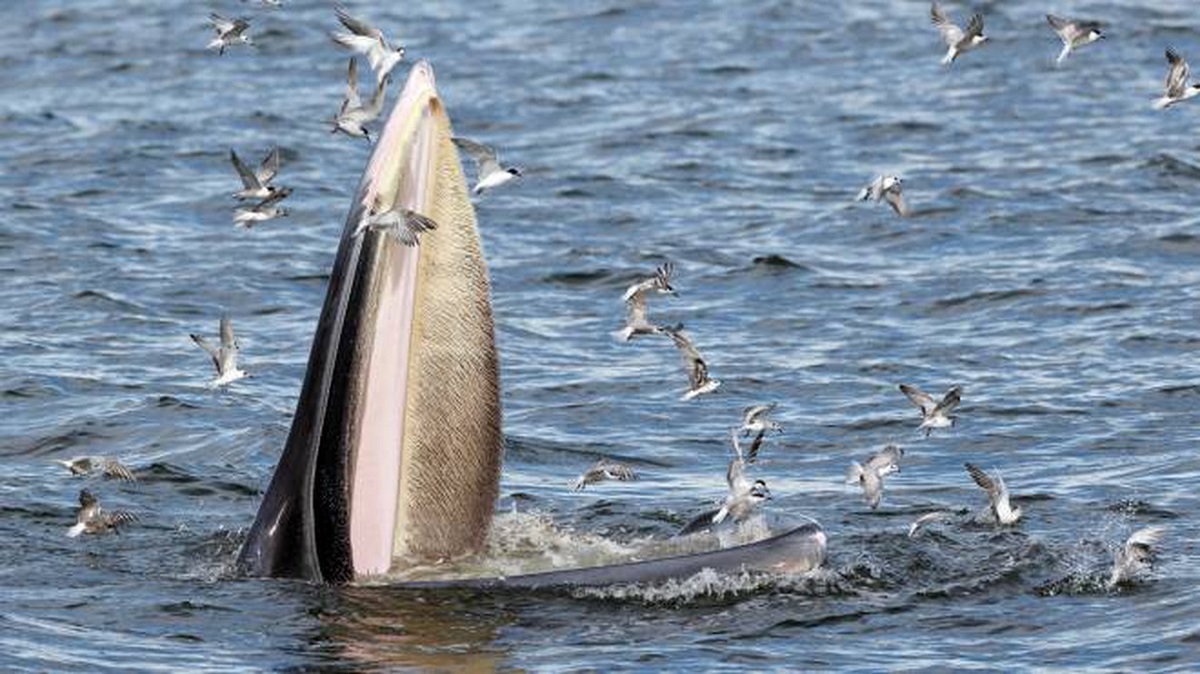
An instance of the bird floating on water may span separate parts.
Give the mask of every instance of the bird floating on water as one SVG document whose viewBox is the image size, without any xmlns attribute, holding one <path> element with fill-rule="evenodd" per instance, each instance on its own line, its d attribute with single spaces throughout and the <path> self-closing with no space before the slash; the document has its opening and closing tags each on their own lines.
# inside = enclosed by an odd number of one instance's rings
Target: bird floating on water
<svg viewBox="0 0 1200 674">
<path fill-rule="evenodd" d="M 900 177 L 893 175 L 878 175 L 870 183 L 861 189 L 857 196 L 857 200 L 862 201 L 870 200 L 877 202 L 882 200 L 889 204 L 897 215 L 904 217 L 909 213 L 902 194 L 902 181 Z"/>
<path fill-rule="evenodd" d="M 381 84 L 399 62 L 403 60 L 405 55 L 405 48 L 401 46 L 392 47 L 381 31 L 365 21 L 352 17 L 341 7 L 336 7 L 335 11 L 339 20 L 350 33 L 340 32 L 334 33 L 330 36 L 339 45 L 365 56 L 376 75 L 377 85 Z"/>
<path fill-rule="evenodd" d="M 220 347 L 213 347 L 207 339 L 196 334 L 190 334 L 191 339 L 209 354 L 217 371 L 217 377 L 210 383 L 210 387 L 219 387 L 248 376 L 246 372 L 238 367 L 236 361 L 240 347 L 235 339 L 230 319 L 226 317 L 222 317 L 219 324 L 220 338 Z"/>
<path fill-rule="evenodd" d="M 66 535 L 72 538 L 77 537 L 84 533 L 95 534 L 105 533 L 109 531 L 117 531 L 118 526 L 136 521 L 137 517 L 132 513 L 125 511 L 118 511 L 106 512 L 102 509 L 98 500 L 89 490 L 85 489 L 79 493 L 79 501 L 80 507 L 77 512 L 77 523 L 69 528 Z"/>
<path fill-rule="evenodd" d="M 871 456 L 862 464 L 853 461 L 848 471 L 846 480 L 847 484 L 858 484 L 862 488 L 865 501 L 872 510 L 878 507 L 882 499 L 884 477 L 891 474 L 900 472 L 899 462 L 904 453 L 903 449 L 895 445 L 887 445 L 881 450 Z"/>
<path fill-rule="evenodd" d="M 941 63 L 946 66 L 955 61 L 961 54 L 974 49 L 985 43 L 989 38 L 983 34 L 984 24 L 982 15 L 978 13 L 973 14 L 969 21 L 965 30 L 953 23 L 935 1 L 931 5 L 931 19 L 933 24 L 939 31 L 943 41 L 949 48 Z"/>
<path fill-rule="evenodd" d="M 339 111 L 333 122 L 331 133 L 342 132 L 352 137 L 370 139 L 370 132 L 364 125 L 377 119 L 381 114 L 386 97 L 386 89 L 391 79 L 385 78 L 379 80 L 374 94 L 368 103 L 363 103 L 358 92 L 357 66 L 355 59 L 351 58 L 348 65 L 347 88 Z"/>
<path fill-rule="evenodd" d="M 1050 26 L 1063 42 L 1063 47 L 1056 60 L 1056 65 L 1060 65 L 1070 54 L 1074 50 L 1104 38 L 1101 24 L 1093 21 L 1070 20 L 1053 14 L 1047 14 L 1046 18 Z"/>
<path fill-rule="evenodd" d="M 500 164 L 497 152 L 493 147 L 473 140 L 461 137 L 455 137 L 451 140 L 473 159 L 477 167 L 477 174 L 476 183 L 472 190 L 472 194 L 477 196 L 508 183 L 522 176 L 521 169 L 514 167 L 504 167 Z"/>
<path fill-rule="evenodd" d="M 1168 47 L 1165 52 L 1169 66 L 1165 84 L 1165 94 L 1154 102 L 1153 107 L 1160 110 L 1165 109 L 1179 102 L 1192 98 L 1200 93 L 1200 84 L 1189 84 L 1190 70 L 1188 63 L 1179 53 L 1172 48 Z"/>
<path fill-rule="evenodd" d="M 936 401 L 928 394 L 914 386 L 900 383 L 899 388 L 920 411 L 922 421 L 917 430 L 924 430 L 926 438 L 932 433 L 933 429 L 951 427 L 955 425 L 957 417 L 950 414 L 961 402 L 962 386 L 954 386 L 945 393 L 940 401 Z"/>
<path fill-rule="evenodd" d="M 210 13 L 210 23 L 217 36 L 206 47 L 210 49 L 217 49 L 222 56 L 226 48 L 240 44 L 250 46 L 255 45 L 247 33 L 250 26 L 249 21 L 243 18 L 229 19 L 218 14 Z"/>
<path fill-rule="evenodd" d="M 989 498 L 989 510 L 997 523 L 1003 525 L 1013 525 L 1022 517 L 1022 509 L 1011 505 L 1009 492 L 1003 478 L 997 473 L 988 474 L 973 464 L 968 462 L 964 464 L 970 476 L 979 487 L 985 490 Z"/>
<path fill-rule="evenodd" d="M 579 476 L 572 486 L 572 490 L 581 491 L 588 485 L 608 480 L 625 481 L 636 480 L 637 476 L 633 469 L 627 465 L 607 458 L 600 458 Z"/>
<path fill-rule="evenodd" d="M 1165 532 L 1165 528 L 1160 526 L 1152 526 L 1135 531 L 1115 553 L 1113 567 L 1107 584 L 1110 589 L 1120 584 L 1132 581 L 1145 572 L 1151 569 L 1156 552 L 1155 547 L 1161 539 Z"/>
<path fill-rule="evenodd" d="M 682 395 L 681 400 L 690 400 L 700 395 L 714 391 L 720 386 L 720 381 L 709 376 L 707 365 L 688 335 L 683 330 L 683 323 L 661 329 L 670 337 L 680 352 L 689 376 L 689 390 Z"/>
<path fill-rule="evenodd" d="M 272 148 L 262 160 L 257 170 L 252 170 L 242 161 L 234 150 L 230 149 L 230 160 L 241 180 L 243 188 L 232 195 L 235 199 L 244 200 L 262 200 L 271 196 L 278 188 L 269 184 L 277 175 L 280 164 L 280 157 L 278 148 Z"/>
<path fill-rule="evenodd" d="M 80 456 L 65 460 L 56 460 L 54 461 L 68 469 L 72 475 L 81 476 L 99 472 L 104 476 L 129 481 L 136 481 L 136 477 L 131 470 L 114 458 L 97 456 Z"/>
</svg>

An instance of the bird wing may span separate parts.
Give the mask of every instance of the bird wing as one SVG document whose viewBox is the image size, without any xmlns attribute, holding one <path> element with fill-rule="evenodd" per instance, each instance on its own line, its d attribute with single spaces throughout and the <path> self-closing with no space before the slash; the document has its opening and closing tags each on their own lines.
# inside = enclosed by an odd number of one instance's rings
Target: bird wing
<svg viewBox="0 0 1200 674">
<path fill-rule="evenodd" d="M 645 293 L 636 293 L 626 300 L 627 313 L 627 324 L 632 327 L 647 325 L 647 302 Z"/>
<path fill-rule="evenodd" d="M 1167 60 L 1170 65 L 1165 84 L 1166 93 L 1168 97 L 1175 98 L 1182 96 L 1190 75 L 1190 69 L 1185 59 L 1172 48 L 1167 48 L 1165 53 Z"/>
<path fill-rule="evenodd" d="M 704 360 L 687 335 L 680 328 L 667 331 L 683 357 L 685 365 L 688 371 L 690 383 L 693 390 L 698 388 L 708 381 L 707 367 Z"/>
<path fill-rule="evenodd" d="M 893 209 L 898 215 L 903 216 L 907 214 L 907 208 L 904 201 L 901 190 L 898 185 L 883 192 L 882 197 Z"/>
<path fill-rule="evenodd" d="M 943 40 L 947 46 L 953 46 L 959 43 L 963 39 L 964 35 L 963 31 L 956 25 L 952 22 L 935 1 L 931 5 L 931 20 L 933 24 L 939 31 Z"/>
<path fill-rule="evenodd" d="M 274 147 L 268 153 L 262 161 L 256 175 L 258 182 L 263 185 L 267 184 L 277 175 L 280 165 L 280 156 L 278 147 Z"/>
<path fill-rule="evenodd" d="M 1046 19 L 1053 30 L 1061 35 L 1072 23 L 1066 19 L 1053 14 L 1047 14 Z"/>
<path fill-rule="evenodd" d="M 362 105 L 360 97 L 358 93 L 358 82 L 356 61 L 352 56 L 349 60 L 347 78 L 347 87 L 344 96 L 343 102 L 339 114 L 344 114 L 347 112 L 361 107 Z"/>
<path fill-rule="evenodd" d="M 978 467 L 968 462 L 964 464 L 969 474 L 975 483 L 984 490 L 993 498 L 1000 493 L 1000 489 L 1003 488 L 1003 481 L 999 479 L 999 484 L 989 475 Z"/>
<path fill-rule="evenodd" d="M 727 469 L 727 482 L 731 495 L 736 497 L 751 492 L 752 486 L 745 476 L 745 464 L 742 458 L 739 456 L 731 460 Z"/>
<path fill-rule="evenodd" d="M 632 468 L 625 464 L 605 459 L 602 459 L 599 464 L 604 473 L 607 478 L 619 481 L 628 481 L 637 479 L 635 473 Z"/>
<path fill-rule="evenodd" d="M 888 445 L 880 451 L 870 457 L 866 463 L 867 470 L 881 471 L 889 466 L 894 464 L 898 466 L 899 461 L 903 455 L 903 449 L 895 445 Z"/>
<path fill-rule="evenodd" d="M 1165 528 L 1160 526 L 1153 526 L 1140 529 L 1131 534 L 1125 543 L 1125 549 L 1127 554 L 1134 554 L 1135 547 L 1142 547 L 1149 550 L 1160 541 L 1165 532 Z"/>
<path fill-rule="evenodd" d="M 210 13 L 210 23 L 219 36 L 223 37 L 228 33 L 233 30 L 235 26 L 235 22 L 223 16 L 216 13 Z"/>
<path fill-rule="evenodd" d="M 984 23 L 982 15 L 976 12 L 970 19 L 962 39 L 968 41 L 969 41 L 978 36 L 982 36 L 984 28 Z"/>
<path fill-rule="evenodd" d="M 386 91 L 390 80 L 385 78 L 378 83 L 375 91 L 369 103 L 363 107 L 363 111 L 367 116 L 367 121 L 374 120 L 380 115 L 386 99 Z"/>
<path fill-rule="evenodd" d="M 934 412 L 947 413 L 955 409 L 961 403 L 961 386 L 954 386 L 945 393 L 942 399 L 934 408 Z"/>
<path fill-rule="evenodd" d="M 657 288 L 667 292 L 672 292 L 674 288 L 669 284 L 674 270 L 674 266 L 672 262 L 668 261 L 658 267 L 652 280 L 654 284 Z"/>
<path fill-rule="evenodd" d="M 912 403 L 920 409 L 923 416 L 927 416 L 936 408 L 936 404 L 931 396 L 914 386 L 900 383 L 899 388 L 908 398 Z"/>
<path fill-rule="evenodd" d="M 125 466 L 115 459 L 111 458 L 106 458 L 103 463 L 103 471 L 106 476 L 113 477 L 128 481 L 136 481 L 136 478 L 130 469 Z"/>
<path fill-rule="evenodd" d="M 258 177 L 239 157 L 232 148 L 230 151 L 230 160 L 238 174 L 245 189 L 250 190 L 260 188 L 262 183 Z"/>
<path fill-rule="evenodd" d="M 196 334 L 189 334 L 190 338 L 199 346 L 207 352 L 210 356 L 219 374 L 221 370 L 221 365 L 220 356 L 218 350 L 209 343 L 207 339 Z"/>
<path fill-rule="evenodd" d="M 748 426 L 758 421 L 764 416 L 773 411 L 776 406 L 775 402 L 770 404 L 763 404 L 750 406 L 744 409 L 743 416 L 743 426 Z"/>
<path fill-rule="evenodd" d="M 233 331 L 231 321 L 227 316 L 223 316 L 220 320 L 220 327 L 221 349 L 236 349 L 238 348 Z"/>
<path fill-rule="evenodd" d="M 255 205 L 252 210 L 257 211 L 261 211 L 270 206 L 288 197 L 293 192 L 289 186 L 277 189 L 272 189 L 269 194 Z"/>
<path fill-rule="evenodd" d="M 348 14 L 344 8 L 339 6 L 334 8 L 338 19 L 345 28 L 357 35 L 378 39 L 382 39 L 382 32 L 365 21 L 355 18 Z"/>
<path fill-rule="evenodd" d="M 469 154 L 476 163 L 478 168 L 478 179 L 482 180 L 488 175 L 501 170 L 496 150 L 491 146 L 461 137 L 455 137 L 451 140 L 461 149 Z"/>
<path fill-rule="evenodd" d="M 758 453 L 763 443 L 766 432 L 765 430 L 760 430 L 755 436 L 747 453 L 747 459 L 751 464 L 755 461 Z"/>
</svg>

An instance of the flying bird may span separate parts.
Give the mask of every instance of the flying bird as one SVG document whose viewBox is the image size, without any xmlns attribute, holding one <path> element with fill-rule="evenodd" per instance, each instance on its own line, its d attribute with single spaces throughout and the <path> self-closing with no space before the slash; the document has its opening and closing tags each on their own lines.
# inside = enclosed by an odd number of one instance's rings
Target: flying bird
<svg viewBox="0 0 1200 674">
<path fill-rule="evenodd" d="M 761 434 L 769 431 L 773 431 L 782 434 L 783 430 L 779 423 L 769 418 L 770 414 L 777 408 L 776 403 L 749 406 L 744 409 L 741 422 L 740 431 L 746 434 L 757 433 Z"/>
<path fill-rule="evenodd" d="M 846 480 L 847 484 L 857 484 L 863 489 L 864 499 L 872 511 L 878 507 L 882 499 L 884 477 L 891 474 L 900 472 L 899 462 L 904 453 L 903 449 L 895 445 L 887 445 L 880 451 L 872 455 L 862 464 L 852 460 L 851 466 L 848 471 Z"/>
<path fill-rule="evenodd" d="M 924 431 L 927 438 L 935 428 L 954 427 L 957 417 L 950 414 L 961 402 L 961 386 L 954 386 L 945 393 L 940 401 L 936 401 L 928 394 L 913 386 L 906 384 L 900 384 L 899 388 L 920 411 L 922 421 L 917 430 Z"/>
<path fill-rule="evenodd" d="M 628 341 L 638 335 L 657 334 L 662 332 L 662 327 L 650 323 L 647 317 L 647 306 L 649 293 L 676 294 L 674 289 L 670 284 L 670 279 L 673 272 L 673 263 L 667 262 L 658 267 L 653 276 L 630 286 L 623 296 L 627 308 L 626 325 L 617 335 L 619 340 Z"/>
<path fill-rule="evenodd" d="M 286 217 L 290 213 L 285 209 L 277 204 L 292 194 L 292 189 L 287 187 L 272 189 L 266 197 L 251 207 L 235 209 L 233 219 L 235 226 L 248 229 L 260 223 L 280 217 Z"/>
<path fill-rule="evenodd" d="M 123 465 L 116 458 L 95 456 L 80 456 L 65 460 L 56 460 L 54 461 L 68 469 L 72 475 L 79 476 L 89 475 L 96 471 L 107 477 L 115 478 L 127 481 L 133 481 L 137 479 L 130 469 Z"/>
<path fill-rule="evenodd" d="M 1063 47 L 1056 60 L 1056 65 L 1060 65 L 1069 55 L 1073 50 L 1101 39 L 1105 38 L 1099 22 L 1071 20 L 1052 14 L 1047 14 L 1046 18 L 1050 26 L 1063 42 Z"/>
<path fill-rule="evenodd" d="M 219 50 L 219 55 L 223 55 L 226 48 L 240 44 L 250 46 L 254 44 L 247 33 L 250 26 L 248 20 L 240 18 L 236 19 L 229 19 L 218 14 L 210 13 L 210 23 L 216 34 L 215 38 L 208 44 L 206 48 Z"/>
<path fill-rule="evenodd" d="M 878 175 L 870 183 L 861 189 L 856 200 L 863 201 L 871 200 L 877 202 L 882 200 L 889 204 L 898 216 L 905 217 L 909 213 L 902 194 L 902 181 L 900 177 L 892 175 Z"/>
<path fill-rule="evenodd" d="M 210 387 L 218 387 L 248 376 L 246 372 L 238 368 L 236 361 L 240 347 L 234 337 L 231 321 L 228 317 L 221 317 L 220 322 L 220 347 L 213 347 L 205 338 L 195 334 L 189 334 L 192 340 L 209 354 L 217 371 L 217 377 L 211 382 Z"/>
<path fill-rule="evenodd" d="M 997 522 L 1002 525 L 1013 525 L 1022 517 L 1022 511 L 1020 507 L 1013 507 L 1010 502 L 1010 495 L 1004 480 L 998 473 L 989 474 L 969 462 L 964 464 L 969 474 L 976 484 L 988 494 L 990 511 Z"/>
<path fill-rule="evenodd" d="M 370 142 L 369 131 L 364 125 L 377 119 L 381 114 L 386 96 L 386 90 L 390 79 L 386 78 L 379 81 L 370 102 L 363 104 L 358 93 L 357 66 L 355 60 L 351 58 L 348 65 L 347 88 L 341 107 L 333 122 L 331 133 L 342 132 L 352 137 L 364 138 Z"/>
<path fill-rule="evenodd" d="M 503 185 L 521 176 L 522 172 L 518 167 L 502 167 L 496 151 L 493 147 L 470 139 L 455 136 L 452 140 L 455 145 L 472 157 L 477 166 L 477 176 L 476 183 L 472 190 L 472 194 L 477 196 Z"/>
<path fill-rule="evenodd" d="M 931 19 L 933 24 L 939 31 L 943 41 L 949 49 L 941 62 L 945 66 L 955 61 L 959 55 L 978 47 L 989 39 L 983 34 L 984 23 L 982 15 L 976 12 L 970 19 L 965 30 L 953 23 L 935 1 L 931 5 Z"/>
<path fill-rule="evenodd" d="M 79 495 L 79 501 L 80 507 L 77 512 L 77 523 L 69 528 L 66 535 L 72 539 L 84 533 L 95 534 L 105 533 L 111 530 L 116 532 L 118 526 L 136 521 L 137 517 L 132 513 L 125 511 L 106 512 L 102 509 L 98 500 L 90 491 L 83 489 Z"/>
<path fill-rule="evenodd" d="M 1154 102 L 1154 108 L 1160 110 L 1165 109 L 1181 101 L 1189 99 L 1200 93 L 1200 84 L 1187 84 L 1190 77 L 1190 69 L 1188 64 L 1182 56 L 1172 48 L 1168 47 L 1165 53 L 1169 66 L 1168 72 L 1165 83 L 1165 94 Z"/>
<path fill-rule="evenodd" d="M 1165 532 L 1165 528 L 1160 526 L 1154 526 L 1136 530 L 1115 553 L 1113 566 L 1108 584 L 1109 588 L 1134 580 L 1143 573 L 1151 569 L 1156 552 L 1155 547 L 1161 539 Z"/>
<path fill-rule="evenodd" d="M 350 33 L 340 32 L 334 33 L 330 36 L 338 45 L 365 56 L 376 75 L 377 85 L 382 83 L 394 68 L 405 57 L 405 48 L 401 46 L 392 47 L 382 32 L 365 21 L 351 17 L 342 7 L 335 7 L 339 21 Z"/>
<path fill-rule="evenodd" d="M 712 392 L 720 386 L 721 381 L 709 377 L 707 365 L 689 337 L 683 330 L 683 324 L 678 324 L 674 326 L 661 328 L 669 336 L 681 353 L 689 376 L 690 389 L 682 395 L 682 400 L 690 400 L 702 394 Z"/>
<path fill-rule="evenodd" d="M 280 164 L 280 157 L 278 148 L 272 148 L 261 162 L 258 170 L 252 170 L 241 160 L 233 149 L 230 150 L 230 159 L 241 180 L 243 188 L 232 195 L 235 199 L 244 200 L 263 200 L 272 195 L 278 189 L 268 184 L 274 179 L 278 172 Z"/>
<path fill-rule="evenodd" d="M 401 244 L 410 247 L 419 244 L 419 234 L 438 228 L 436 222 L 428 217 L 406 208 L 397 208 L 395 204 L 389 209 L 380 211 L 378 199 L 370 210 L 363 216 L 352 235 L 358 236 L 367 230 L 381 230 L 396 237 Z"/>
<path fill-rule="evenodd" d="M 579 476 L 572 486 L 573 491 L 581 491 L 588 485 L 607 480 L 625 481 L 636 480 L 637 476 L 631 467 L 623 463 L 617 462 L 607 458 L 600 458 Z"/>
</svg>

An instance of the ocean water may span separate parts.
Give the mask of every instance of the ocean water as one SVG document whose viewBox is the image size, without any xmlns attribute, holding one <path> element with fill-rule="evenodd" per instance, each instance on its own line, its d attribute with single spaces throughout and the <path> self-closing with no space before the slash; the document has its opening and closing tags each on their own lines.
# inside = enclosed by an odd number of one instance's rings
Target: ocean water
<svg viewBox="0 0 1200 674">
<path fill-rule="evenodd" d="M 527 176 L 476 204 L 493 283 L 508 445 L 496 542 L 574 564 L 663 538 L 724 494 L 728 428 L 749 403 L 777 402 L 786 433 L 768 445 L 754 473 L 771 484 L 771 517 L 815 517 L 831 537 L 825 570 L 795 579 L 705 575 L 665 585 L 558 594 L 436 593 L 236 578 L 229 569 L 287 433 L 341 225 L 370 146 L 327 131 L 343 89 L 346 57 L 325 35 L 337 26 L 329 3 L 294 0 L 273 11 L 250 2 L 26 2 L 0 26 L 0 346 L 0 410 L 0 666 L 6 670 L 511 669 L 990 669 L 1195 670 L 1200 659 L 1196 484 L 1200 474 L 1200 197 L 1200 103 L 1157 112 L 1168 44 L 1200 60 L 1200 11 L 1191 2 L 1069 2 L 1054 11 L 1107 21 L 1110 37 L 1053 67 L 1060 46 L 1036 2 L 979 3 L 993 42 L 945 69 L 926 2 L 864 3 L 547 2 L 348 3 L 432 63 L 457 132 L 492 143 Z M 623 289 L 668 259 L 676 263 L 679 297 L 653 303 L 657 320 L 685 322 L 722 387 L 713 395 L 681 403 L 687 377 L 667 339 L 617 343 Z M 278 144 L 292 215 L 245 232 L 232 227 L 230 148 L 253 161 Z M 1114 548 L 1135 528 L 1166 526 L 1157 566 L 1144 581 L 1112 592 L 1100 586 Z M 213 392 L 208 359 L 186 335 L 214 332 L 221 313 L 232 316 L 252 378 Z M 897 383 L 965 388 L 958 427 L 924 439 Z M 964 460 L 1003 474 L 1026 518 L 1005 531 L 970 522 L 987 500 L 964 473 Z M 847 466 L 892 441 L 907 451 L 876 512 L 843 479 Z M 117 535 L 66 539 L 82 485 L 140 520 Z M 70 477 L 51 461 L 81 454 L 117 455 L 140 472 L 136 484 Z M 208 11 L 250 16 L 258 48 L 206 53 Z M 600 453 L 631 460 L 643 479 L 570 493 L 570 481 Z M 913 217 L 853 200 L 858 189 L 880 171 L 901 174 Z M 910 541 L 907 523 L 934 508 L 957 516 Z"/>
</svg>

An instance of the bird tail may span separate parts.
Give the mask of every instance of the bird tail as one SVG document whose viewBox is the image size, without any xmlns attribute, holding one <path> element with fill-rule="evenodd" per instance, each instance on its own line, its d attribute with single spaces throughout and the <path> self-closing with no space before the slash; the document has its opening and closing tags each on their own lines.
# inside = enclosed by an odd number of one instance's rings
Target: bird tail
<svg viewBox="0 0 1200 674">
<path fill-rule="evenodd" d="M 943 65 L 949 65 L 957 58 L 957 51 L 953 47 L 948 50 L 946 54 L 943 58 L 940 63 Z"/>
<path fill-rule="evenodd" d="M 67 532 L 67 537 L 73 538 L 77 537 L 82 534 L 86 527 L 84 523 L 80 522 L 72 526 Z"/>
<path fill-rule="evenodd" d="M 1061 65 L 1066 58 L 1071 53 L 1072 49 L 1071 45 L 1068 43 L 1064 44 L 1063 48 L 1056 60 L 1056 66 Z"/>
<path fill-rule="evenodd" d="M 1154 109 L 1159 110 L 1163 110 L 1169 107 L 1174 102 L 1170 97 L 1164 96 L 1155 100 L 1153 104 Z"/>
</svg>

